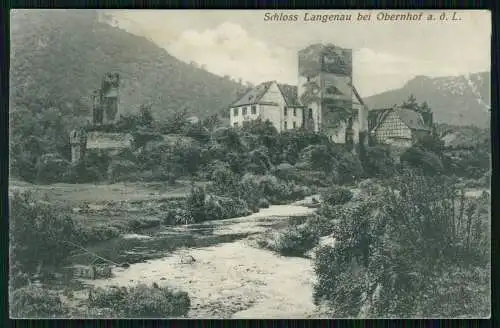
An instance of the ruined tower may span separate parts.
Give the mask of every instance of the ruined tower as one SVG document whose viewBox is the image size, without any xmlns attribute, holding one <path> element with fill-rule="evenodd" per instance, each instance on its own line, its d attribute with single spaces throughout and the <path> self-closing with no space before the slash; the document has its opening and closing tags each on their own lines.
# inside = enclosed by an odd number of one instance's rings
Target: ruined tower
<svg viewBox="0 0 500 328">
<path fill-rule="evenodd" d="M 352 142 L 353 107 L 352 76 L 352 50 L 341 48 L 331 44 L 314 44 L 298 52 L 298 95 L 301 102 L 305 107 L 304 116 L 304 124 L 305 128 L 324 133 L 332 140 L 339 143 L 347 143 Z"/>
<path fill-rule="evenodd" d="M 111 124 L 116 122 L 119 118 L 119 90 L 120 78 L 118 73 L 106 73 L 102 80 L 100 89 L 95 91 L 92 96 L 93 106 L 93 121 L 94 125 Z"/>
<path fill-rule="evenodd" d="M 77 129 L 72 131 L 71 131 L 70 135 L 71 157 L 71 162 L 74 163 L 78 163 L 84 157 L 86 148 L 87 139 L 87 135 L 85 130 L 81 129 Z"/>
</svg>

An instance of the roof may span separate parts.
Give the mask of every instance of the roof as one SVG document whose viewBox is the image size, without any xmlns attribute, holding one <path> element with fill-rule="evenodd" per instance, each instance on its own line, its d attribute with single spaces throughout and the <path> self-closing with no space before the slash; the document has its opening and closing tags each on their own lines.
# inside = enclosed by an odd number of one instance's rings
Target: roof
<svg viewBox="0 0 500 328">
<path fill-rule="evenodd" d="M 422 130 L 429 131 L 430 127 L 425 124 L 421 114 L 413 110 L 405 108 L 399 107 L 393 107 L 393 108 L 370 110 L 369 114 L 370 119 L 375 120 L 375 124 L 373 130 L 376 130 L 383 121 L 387 116 L 390 112 L 395 112 L 401 120 L 406 126 L 412 130 Z"/>
<path fill-rule="evenodd" d="M 302 106 L 298 98 L 298 88 L 295 86 L 284 84 L 277 84 L 284 98 L 287 105 L 292 107 L 297 106 Z"/>
<path fill-rule="evenodd" d="M 415 130 L 430 130 L 430 129 L 424 122 L 421 114 L 413 110 L 404 108 L 396 108 L 399 117 L 410 129 Z"/>
<path fill-rule="evenodd" d="M 287 106 L 294 107 L 302 106 L 298 99 L 298 87 L 286 84 L 280 84 L 275 81 L 268 81 L 260 84 L 256 86 L 243 95 L 242 97 L 232 104 L 232 107 L 236 107 L 259 103 L 262 98 L 272 85 L 274 83 L 276 83 L 284 99 Z"/>
<path fill-rule="evenodd" d="M 131 147 L 133 139 L 132 135 L 127 133 L 111 133 L 99 132 L 95 131 L 93 132 L 89 132 L 87 138 L 87 149 L 121 149 Z"/>
<path fill-rule="evenodd" d="M 232 107 L 236 107 L 241 106 L 258 103 L 259 101 L 265 94 L 268 90 L 270 86 L 275 82 L 273 81 L 268 81 L 260 84 L 254 87 L 243 95 L 243 96 L 234 103 L 233 102 Z"/>
</svg>

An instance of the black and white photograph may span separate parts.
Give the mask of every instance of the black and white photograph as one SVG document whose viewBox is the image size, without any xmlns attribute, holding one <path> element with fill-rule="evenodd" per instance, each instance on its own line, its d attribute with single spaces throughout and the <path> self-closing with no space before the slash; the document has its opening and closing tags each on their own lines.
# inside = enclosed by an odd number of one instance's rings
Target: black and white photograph
<svg viewBox="0 0 500 328">
<path fill-rule="evenodd" d="M 15 9 L 10 12 L 9 129 L 9 313 L 11 319 L 282 319 L 489 318 L 491 314 L 491 81 L 491 12 L 478 10 L 154 10 Z"/>
</svg>

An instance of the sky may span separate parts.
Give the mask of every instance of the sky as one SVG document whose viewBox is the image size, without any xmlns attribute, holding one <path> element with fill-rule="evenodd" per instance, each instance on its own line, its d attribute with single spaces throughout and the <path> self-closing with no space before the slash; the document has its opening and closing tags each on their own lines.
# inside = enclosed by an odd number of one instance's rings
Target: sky
<svg viewBox="0 0 500 328">
<path fill-rule="evenodd" d="M 444 11 L 424 11 L 424 17 L 429 14 L 435 15 L 435 21 L 380 21 L 375 18 L 381 11 L 337 11 L 327 10 L 315 11 L 295 10 L 291 11 L 237 10 L 121 10 L 109 12 L 116 18 L 117 26 L 132 33 L 146 37 L 165 49 L 172 55 L 187 63 L 194 61 L 213 73 L 220 75 L 226 75 L 256 84 L 270 80 L 276 80 L 283 83 L 297 84 L 297 51 L 313 43 L 332 43 L 341 47 L 353 49 L 353 82 L 363 97 L 400 87 L 418 74 L 432 77 L 458 75 L 490 70 L 491 15 L 489 11 L 456 11 L 460 20 L 451 21 L 452 11 L 445 11 L 450 20 L 440 21 L 438 17 Z M 353 21 L 314 22 L 302 20 L 306 12 L 310 14 L 351 14 Z M 284 21 L 264 21 L 266 13 L 298 14 L 300 18 L 296 22 Z M 371 21 L 356 21 L 358 13 L 371 13 Z M 390 13 L 406 13 L 409 11 L 390 11 Z"/>
</svg>

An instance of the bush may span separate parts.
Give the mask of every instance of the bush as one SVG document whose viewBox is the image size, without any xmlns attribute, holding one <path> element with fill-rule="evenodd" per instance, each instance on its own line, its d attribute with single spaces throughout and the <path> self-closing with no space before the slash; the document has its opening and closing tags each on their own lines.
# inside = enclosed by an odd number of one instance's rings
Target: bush
<svg viewBox="0 0 500 328">
<path fill-rule="evenodd" d="M 61 317 L 66 311 L 60 297 L 56 292 L 33 285 L 28 286 L 13 290 L 10 294 L 10 315 L 14 318 L 35 318 L 39 319 L 46 318 L 52 318 Z"/>
<path fill-rule="evenodd" d="M 204 189 L 197 187 L 193 187 L 190 193 L 186 199 L 186 206 L 187 216 L 194 222 L 201 222 L 206 220 L 207 216 L 205 204 L 206 200 L 206 193 Z"/>
<path fill-rule="evenodd" d="M 9 231 L 11 256 L 12 260 L 18 262 L 22 271 L 29 273 L 33 273 L 37 265 L 41 262 L 44 264 L 55 265 L 65 258 L 72 249 L 65 242 L 65 240 L 81 240 L 83 228 L 72 219 L 66 209 L 58 207 L 48 203 L 35 200 L 30 193 L 14 193 L 10 200 L 10 227 Z"/>
<path fill-rule="evenodd" d="M 395 168 L 395 164 L 391 156 L 390 148 L 385 145 L 377 145 L 375 146 L 366 148 L 366 154 L 365 159 L 363 163 L 363 168 L 367 176 L 372 177 L 384 177 L 391 176 Z"/>
<path fill-rule="evenodd" d="M 385 192 L 383 186 L 372 179 L 364 179 L 366 180 L 362 180 L 358 185 L 358 189 L 359 188 L 362 195 L 368 197 L 372 197 L 381 195 Z"/>
<path fill-rule="evenodd" d="M 269 208 L 270 204 L 269 201 L 265 198 L 260 198 L 259 200 L 258 207 L 261 208 Z"/>
<path fill-rule="evenodd" d="M 163 223 L 167 225 L 186 224 L 192 223 L 191 221 L 191 217 L 188 215 L 188 211 L 184 208 L 174 208 L 166 210 L 165 215 L 164 213 Z"/>
<path fill-rule="evenodd" d="M 44 183 L 48 183 L 61 182 L 64 175 L 70 165 L 69 161 L 63 158 L 58 154 L 49 153 L 41 156 L 38 161 L 37 166 L 37 182 Z"/>
<path fill-rule="evenodd" d="M 315 260 L 315 270 L 318 280 L 314 288 L 315 303 L 327 305 L 336 317 L 430 317 L 434 316 L 449 317 L 458 314 L 477 317 L 489 315 L 485 310 L 489 308 L 488 280 L 485 276 L 489 266 L 490 233 L 489 229 L 488 196 L 472 201 L 467 199 L 447 182 L 437 177 L 429 178 L 410 172 L 404 172 L 390 183 L 383 199 L 370 199 L 345 206 L 343 211 L 337 211 L 338 221 L 333 232 L 338 242 L 335 247 L 324 247 L 318 251 Z M 474 271 L 482 273 L 479 280 L 473 280 Z M 460 273 L 452 275 L 451 268 Z M 451 295 L 457 298 L 447 298 Z"/>
<path fill-rule="evenodd" d="M 400 157 L 402 163 L 410 168 L 420 170 L 427 175 L 431 175 L 440 174 L 444 173 L 444 165 L 442 160 L 439 155 L 431 151 L 417 146 L 413 146 L 405 151 Z"/>
<path fill-rule="evenodd" d="M 343 187 L 337 186 L 334 185 L 322 193 L 322 199 L 325 204 L 330 206 L 339 205 L 345 204 L 351 200 L 353 196 L 352 192 L 348 189 Z"/>
<path fill-rule="evenodd" d="M 134 179 L 136 175 L 137 168 L 135 163 L 131 161 L 127 160 L 113 160 L 110 164 L 108 168 L 108 178 L 111 182 L 115 182 Z"/>
<path fill-rule="evenodd" d="M 307 224 L 303 224 L 301 225 L 291 225 L 279 234 L 271 246 L 273 250 L 284 256 L 304 256 L 305 253 L 315 247 L 319 241 L 319 236 L 316 230 Z"/>
<path fill-rule="evenodd" d="M 168 288 L 152 288 L 145 285 L 140 285 L 130 289 L 129 295 L 125 300 L 123 306 L 126 317 L 147 318 L 157 318 L 180 317 L 187 315 L 191 304 L 190 298 L 186 292 L 179 291 L 175 292 Z"/>
<path fill-rule="evenodd" d="M 173 291 L 169 288 L 165 287 L 151 287 L 141 284 L 131 288 L 121 287 L 98 288 L 93 291 L 89 299 L 91 307 L 110 308 L 115 311 L 115 317 L 140 318 L 158 318 L 181 317 L 185 316 L 189 312 L 191 302 L 187 293 L 180 291 Z"/>
</svg>

